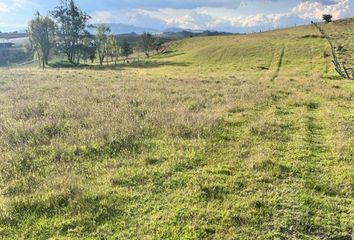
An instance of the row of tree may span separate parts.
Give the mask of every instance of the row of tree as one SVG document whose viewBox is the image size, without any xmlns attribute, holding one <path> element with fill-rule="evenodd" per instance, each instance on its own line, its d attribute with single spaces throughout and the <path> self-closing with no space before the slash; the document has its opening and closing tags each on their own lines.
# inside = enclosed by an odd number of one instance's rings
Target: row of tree
<svg viewBox="0 0 354 240">
<path fill-rule="evenodd" d="M 49 58 L 51 51 L 60 54 L 64 54 L 67 58 L 68 62 L 72 64 L 79 64 L 82 59 L 86 64 L 89 59 L 93 63 L 97 57 L 100 64 L 110 60 L 116 63 L 119 57 L 124 57 L 124 62 L 133 52 L 133 48 L 126 40 L 119 45 L 117 37 L 112 34 L 108 26 L 103 24 L 97 27 L 96 35 L 90 34 L 89 29 L 94 27 L 88 23 L 91 17 L 77 6 L 74 0 L 61 0 L 60 5 L 50 12 L 50 16 L 42 16 L 38 11 L 29 23 L 28 29 L 30 49 L 38 60 L 41 67 L 45 67 L 48 63 Z M 161 40 L 148 33 L 144 33 L 141 37 L 140 46 L 142 50 L 148 58 L 152 51 L 160 52 L 164 43 Z"/>
</svg>

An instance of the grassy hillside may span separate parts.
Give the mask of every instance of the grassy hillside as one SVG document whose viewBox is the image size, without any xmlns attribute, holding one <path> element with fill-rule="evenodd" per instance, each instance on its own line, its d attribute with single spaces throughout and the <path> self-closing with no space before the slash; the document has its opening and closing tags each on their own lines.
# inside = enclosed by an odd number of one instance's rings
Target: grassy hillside
<svg viewBox="0 0 354 240">
<path fill-rule="evenodd" d="M 307 26 L 251 35 L 196 38 L 176 42 L 167 55 L 104 70 L 84 69 L 47 69 L 43 71 L 33 68 L 0 69 L 0 194 L 0 238 L 7 239 L 352 239 L 354 223 L 354 83 L 337 78 L 325 53 L 329 51 L 325 42 L 311 26 Z M 348 30 L 348 22 L 337 22 L 326 26 L 336 38 Z M 346 48 L 353 42 L 348 38 Z"/>
</svg>

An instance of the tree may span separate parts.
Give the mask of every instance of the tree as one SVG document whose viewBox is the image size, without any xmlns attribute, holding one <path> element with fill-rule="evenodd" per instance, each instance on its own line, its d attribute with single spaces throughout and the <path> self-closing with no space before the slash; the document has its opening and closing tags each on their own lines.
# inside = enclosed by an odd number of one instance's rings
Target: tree
<svg viewBox="0 0 354 240">
<path fill-rule="evenodd" d="M 149 33 L 143 33 L 141 37 L 141 43 L 140 41 L 141 48 L 147 57 L 149 58 L 150 54 L 150 52 L 153 48 L 154 44 L 154 40 L 153 36 Z"/>
<path fill-rule="evenodd" d="M 124 58 L 125 56 L 124 63 L 129 56 L 130 55 L 133 53 L 133 50 L 131 46 L 128 42 L 129 41 L 125 40 L 124 41 L 121 48 L 121 54 Z"/>
<path fill-rule="evenodd" d="M 39 12 L 37 12 L 34 19 L 29 22 L 28 31 L 29 38 L 30 44 L 30 48 L 35 55 L 39 61 L 39 65 L 43 68 L 48 64 L 49 56 L 50 52 L 54 45 L 55 31 L 55 25 L 54 21 L 47 16 L 41 16 Z"/>
<path fill-rule="evenodd" d="M 112 62 L 114 60 L 116 65 L 119 55 L 119 48 L 117 38 L 115 35 L 111 34 L 108 37 L 107 44 L 107 48 L 108 54 L 110 57 Z"/>
<path fill-rule="evenodd" d="M 161 38 L 155 38 L 154 43 L 154 50 L 155 50 L 157 54 L 159 54 L 161 49 L 162 49 L 164 43 Z"/>
<path fill-rule="evenodd" d="M 354 80 L 354 68 L 350 67 L 348 69 L 348 67 L 346 62 L 342 62 L 342 66 L 340 63 L 336 53 L 336 48 L 331 38 L 330 37 L 323 28 L 322 28 L 316 23 L 312 21 L 311 22 L 319 31 L 329 44 L 332 52 L 332 56 L 333 58 L 332 62 L 334 65 L 337 72 L 341 77 L 346 78 L 352 80 Z"/>
<path fill-rule="evenodd" d="M 329 23 L 333 21 L 332 20 L 333 16 L 329 14 L 324 14 L 322 17 L 325 22 L 325 23 Z"/>
<path fill-rule="evenodd" d="M 57 32 L 59 39 L 58 46 L 60 51 L 66 54 L 68 61 L 71 63 L 79 62 L 79 49 L 80 39 L 84 36 L 87 31 L 86 29 L 89 27 L 88 22 L 91 17 L 87 14 L 78 8 L 74 0 L 61 0 L 61 5 L 57 6 L 51 13 L 57 22 L 58 27 Z"/>
<path fill-rule="evenodd" d="M 96 58 L 96 44 L 92 35 L 87 35 L 83 38 L 81 46 L 81 56 L 84 61 L 85 65 L 89 59 L 90 60 L 92 64 Z"/>
<path fill-rule="evenodd" d="M 97 28 L 96 39 L 97 52 L 99 59 L 100 65 L 102 65 L 104 60 L 108 53 L 108 41 L 107 34 L 111 33 L 110 32 L 110 30 L 108 26 L 104 24 L 102 24 Z"/>
</svg>

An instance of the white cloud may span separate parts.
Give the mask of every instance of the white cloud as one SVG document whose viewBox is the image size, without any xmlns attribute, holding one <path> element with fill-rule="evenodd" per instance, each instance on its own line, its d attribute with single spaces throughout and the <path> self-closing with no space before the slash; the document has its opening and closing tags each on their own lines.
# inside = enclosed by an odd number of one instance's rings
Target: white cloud
<svg viewBox="0 0 354 240">
<path fill-rule="evenodd" d="M 291 13 L 264 14 L 260 13 L 250 15 L 234 15 L 227 10 L 229 9 L 217 9 L 218 14 L 217 15 L 213 9 L 207 8 L 209 9 L 199 9 L 193 10 L 183 15 L 172 18 L 167 18 L 166 21 L 167 25 L 172 26 L 176 26 L 184 28 L 197 29 L 228 29 L 230 30 L 235 29 L 240 30 L 241 28 L 252 29 L 268 29 L 289 26 L 296 24 L 302 23 L 301 19 Z M 219 14 L 223 12 L 225 14 Z"/>
<path fill-rule="evenodd" d="M 192 11 L 180 17 L 168 18 L 166 20 L 166 24 L 170 26 L 177 26 L 182 28 L 193 29 L 199 29 L 208 28 L 209 24 L 209 23 L 213 21 L 213 17 L 209 14 L 207 12 L 199 11 Z"/>
<path fill-rule="evenodd" d="M 152 0 L 148 1 L 140 0 L 121 0 L 117 1 L 109 0 L 94 1 L 80 0 L 76 1 L 87 11 L 91 13 L 93 23 L 120 23 L 161 30 L 170 27 L 179 27 L 191 29 L 204 29 L 240 32 L 245 32 L 271 29 L 277 27 L 283 27 L 292 26 L 298 24 L 308 23 L 312 20 L 320 20 L 323 14 L 328 13 L 333 15 L 335 19 L 354 16 L 354 0 Z M 37 9 L 44 14 L 55 6 L 59 0 L 43 1 L 45 0 L 0 0 L 0 26 L 8 26 L 20 22 L 25 26 L 28 20 Z"/>
<path fill-rule="evenodd" d="M 111 11 L 97 11 L 91 14 L 92 18 L 92 23 L 96 24 L 97 23 L 122 23 L 130 25 L 134 25 L 136 26 L 150 28 L 163 28 L 166 26 L 166 22 L 161 18 L 157 12 L 153 11 L 149 11 L 142 9 L 121 9 L 123 10 Z"/>
<path fill-rule="evenodd" d="M 12 0 L 8 3 L 4 3 L 6 2 L 0 0 L 0 12 L 10 12 L 18 10 L 25 7 L 27 0 Z"/>
<path fill-rule="evenodd" d="M 186 8 L 185 9 L 179 8 L 141 9 L 123 9 L 115 11 L 99 11 L 92 14 L 94 22 L 113 22 L 124 23 L 144 27 L 150 27 L 157 28 L 161 30 L 168 27 L 178 27 L 190 29 L 202 29 L 234 31 L 249 31 L 266 30 L 274 28 L 291 26 L 299 24 L 309 23 L 309 20 L 314 20 L 321 19 L 323 14 L 328 13 L 333 15 L 335 19 L 339 18 L 348 17 L 354 9 L 352 0 L 306 0 L 299 1 L 297 5 L 276 13 L 264 13 L 260 10 L 246 14 L 240 10 L 222 7 L 197 7 L 192 9 Z M 247 5 L 251 0 L 244 0 L 243 4 Z M 276 0 L 264 0 L 273 2 Z M 223 2 L 224 5 L 228 0 Z M 213 1 L 208 2 L 213 4 Z"/>
<path fill-rule="evenodd" d="M 108 23 L 114 21 L 114 18 L 112 12 L 108 11 L 97 11 L 93 13 L 92 12 L 91 16 L 93 20 L 94 23 Z"/>
<path fill-rule="evenodd" d="M 27 3 L 27 0 L 12 0 L 12 8 L 16 9 L 23 8 L 24 8 Z"/>
<path fill-rule="evenodd" d="M 0 12 L 10 12 L 9 6 L 3 2 L 1 0 L 0 2 Z"/>
<path fill-rule="evenodd" d="M 322 2 L 318 1 L 306 1 L 302 2 L 292 10 L 292 13 L 304 19 L 321 19 L 323 14 L 331 14 L 336 19 L 347 17 L 350 11 L 350 0 L 336 0 L 334 3 L 330 4 L 326 4 Z"/>
</svg>

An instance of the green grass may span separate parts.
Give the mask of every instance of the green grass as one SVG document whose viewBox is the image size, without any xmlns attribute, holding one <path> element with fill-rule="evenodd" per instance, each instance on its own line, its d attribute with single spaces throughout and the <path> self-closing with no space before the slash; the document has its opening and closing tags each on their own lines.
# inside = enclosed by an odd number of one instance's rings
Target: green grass
<svg viewBox="0 0 354 240">
<path fill-rule="evenodd" d="M 351 239 L 354 225 L 354 85 L 352 81 L 339 80 L 328 58 L 324 58 L 324 52 L 330 49 L 311 26 L 305 26 L 252 35 L 196 38 L 176 42 L 169 53 L 151 59 L 104 69 L 93 67 L 40 69 L 32 68 L 0 69 L 0 238 L 7 239 Z M 346 22 L 338 22 L 325 26 L 334 30 L 330 34 L 339 35 L 348 30 Z"/>
</svg>

